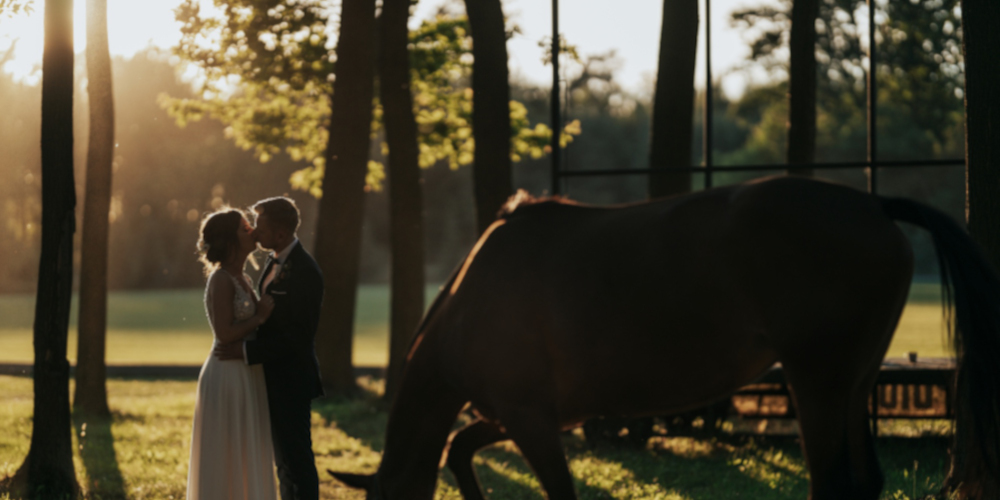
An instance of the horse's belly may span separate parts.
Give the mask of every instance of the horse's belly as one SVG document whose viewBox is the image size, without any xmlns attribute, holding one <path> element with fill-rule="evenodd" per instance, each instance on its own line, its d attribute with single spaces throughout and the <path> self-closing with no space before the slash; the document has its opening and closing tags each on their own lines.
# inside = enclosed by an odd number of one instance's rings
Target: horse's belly
<svg viewBox="0 0 1000 500">
<path fill-rule="evenodd" d="M 568 365 L 555 370 L 554 376 L 559 383 L 559 412 L 567 420 L 598 415 L 625 415 L 667 413 L 695 408 L 714 401 L 731 393 L 756 379 L 777 360 L 777 355 L 763 337 L 751 332 L 734 332 L 719 335 L 709 332 L 698 335 L 683 335 L 635 345 L 611 345 L 599 350 L 602 354 L 582 362 L 566 360 Z"/>
</svg>

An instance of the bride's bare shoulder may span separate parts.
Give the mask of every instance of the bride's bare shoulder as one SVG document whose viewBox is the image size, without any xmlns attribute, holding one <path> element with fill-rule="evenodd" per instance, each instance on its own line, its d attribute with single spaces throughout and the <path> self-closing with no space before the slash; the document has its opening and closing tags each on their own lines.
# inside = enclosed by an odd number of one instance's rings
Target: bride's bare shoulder
<svg viewBox="0 0 1000 500">
<path fill-rule="evenodd" d="M 220 294 L 225 295 L 232 295 L 235 291 L 235 286 L 232 279 L 228 278 L 228 273 L 220 268 L 212 272 L 207 279 L 206 292 L 209 295 L 216 295 Z"/>
</svg>

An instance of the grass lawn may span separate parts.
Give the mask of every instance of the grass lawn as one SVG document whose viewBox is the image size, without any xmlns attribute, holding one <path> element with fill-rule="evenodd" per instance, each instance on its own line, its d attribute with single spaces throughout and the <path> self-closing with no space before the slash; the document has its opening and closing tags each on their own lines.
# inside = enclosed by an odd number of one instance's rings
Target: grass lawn
<svg viewBox="0 0 1000 500">
<path fill-rule="evenodd" d="M 704 438 L 657 436 L 643 450 L 609 445 L 590 449 L 577 432 L 563 438 L 581 499 L 797 499 L 806 498 L 808 484 L 802 456 L 793 437 L 728 437 Z M 74 420 L 74 443 L 77 478 L 87 491 L 86 498 L 184 499 L 196 381 L 190 380 L 132 380 L 110 379 L 107 384 L 114 418 L 109 422 Z M 321 483 L 321 498 L 362 499 L 362 493 L 344 488 L 325 473 L 326 469 L 372 473 L 379 462 L 387 416 L 376 399 L 381 383 L 363 377 L 361 384 L 368 389 L 368 397 L 353 401 L 318 401 L 313 404 L 312 433 Z M 941 484 L 946 464 L 946 439 L 939 437 L 909 438 L 881 437 L 877 444 L 886 482 L 882 499 L 910 499 L 932 492 Z M 29 378 L 0 376 L 0 453 L 0 479 L 11 474 L 19 467 L 29 447 L 32 407 L 32 384 Z M 491 500 L 542 499 L 537 480 L 512 446 L 502 444 L 477 454 L 476 466 Z M 441 472 L 437 499 L 460 499 L 449 472 Z M 882 429 L 913 430 L 914 423 L 890 423 Z"/>
<path fill-rule="evenodd" d="M 213 341 L 203 309 L 201 290 L 172 290 L 166 291 L 111 292 L 109 299 L 109 329 L 107 347 L 107 363 L 114 364 L 202 364 Z M 902 357 L 912 350 L 922 357 L 938 357 L 950 355 L 944 345 L 944 326 L 941 313 L 939 286 L 935 283 L 915 283 L 911 290 L 910 302 L 905 310 L 888 354 L 892 357 Z M 387 365 L 389 293 L 387 285 L 362 285 L 359 290 L 355 327 L 355 346 L 353 357 L 355 365 L 382 366 Z M 29 363 L 33 361 L 31 332 L 34 310 L 34 296 L 24 295 L 0 296 L 0 362 Z M 69 342 L 69 360 L 74 361 L 76 357 L 76 303 L 74 299 Z M 426 296 L 428 303 L 437 294 L 437 286 L 427 286 Z"/>
<path fill-rule="evenodd" d="M 203 364 L 212 343 L 212 335 L 204 311 L 202 290 L 170 290 L 114 292 L 109 294 L 107 355 L 108 364 Z M 359 289 L 355 326 L 354 364 L 365 366 L 386 366 L 388 359 L 388 327 L 389 291 L 386 285 L 362 285 Z M 0 295 L 0 362 L 32 363 L 33 359 L 32 336 L 34 295 Z M 70 362 L 75 362 L 77 338 L 76 326 L 78 301 L 74 295 L 68 350 Z M 425 294 L 429 303 L 437 292 L 437 286 L 428 286 Z"/>
</svg>

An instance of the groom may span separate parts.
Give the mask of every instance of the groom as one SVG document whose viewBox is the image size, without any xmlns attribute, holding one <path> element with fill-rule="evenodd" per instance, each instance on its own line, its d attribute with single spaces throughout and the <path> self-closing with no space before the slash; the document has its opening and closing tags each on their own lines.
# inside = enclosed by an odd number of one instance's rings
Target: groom
<svg viewBox="0 0 1000 500">
<path fill-rule="evenodd" d="M 254 235 L 260 247 L 271 252 L 257 286 L 260 296 L 271 295 L 275 303 L 273 313 L 257 330 L 256 339 L 218 346 L 214 354 L 221 359 L 244 359 L 248 365 L 263 363 L 270 414 L 274 455 L 283 500 L 318 500 L 319 481 L 311 445 L 310 412 L 311 400 L 323 394 L 314 344 L 324 289 L 322 274 L 316 262 L 304 249 L 296 236 L 299 220 L 299 210 L 290 198 L 276 197 L 260 201 L 252 207 L 257 216 Z"/>
</svg>

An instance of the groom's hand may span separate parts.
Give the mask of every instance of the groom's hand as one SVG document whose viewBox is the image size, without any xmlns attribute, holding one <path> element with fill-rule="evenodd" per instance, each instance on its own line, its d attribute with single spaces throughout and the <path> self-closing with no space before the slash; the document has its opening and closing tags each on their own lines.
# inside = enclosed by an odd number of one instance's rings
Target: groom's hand
<svg viewBox="0 0 1000 500">
<path fill-rule="evenodd" d="M 221 360 L 242 360 L 244 356 L 243 351 L 243 342 L 241 341 L 228 343 L 218 344 L 213 350 L 213 355 Z"/>
</svg>

